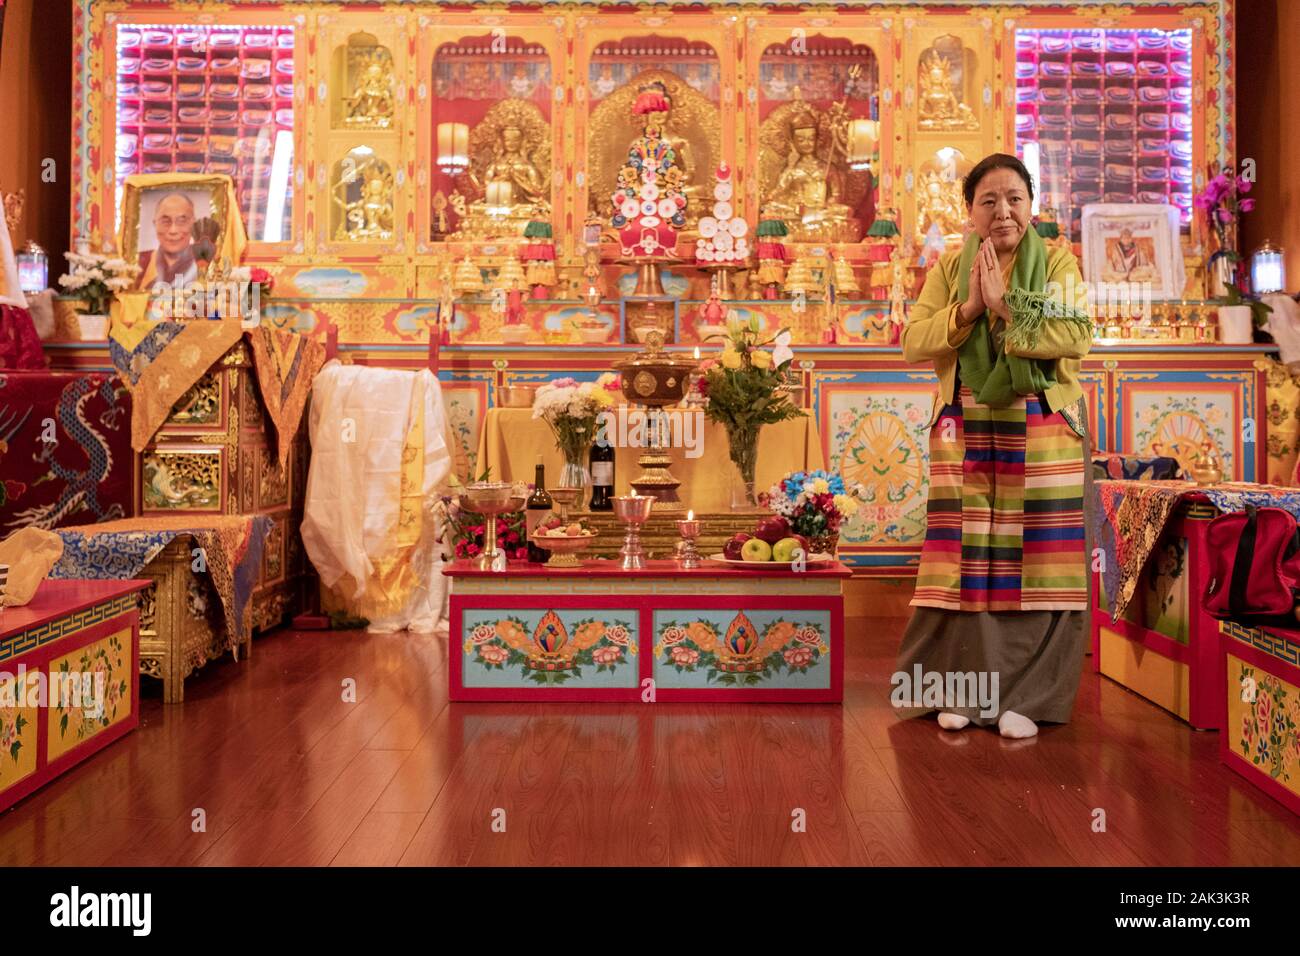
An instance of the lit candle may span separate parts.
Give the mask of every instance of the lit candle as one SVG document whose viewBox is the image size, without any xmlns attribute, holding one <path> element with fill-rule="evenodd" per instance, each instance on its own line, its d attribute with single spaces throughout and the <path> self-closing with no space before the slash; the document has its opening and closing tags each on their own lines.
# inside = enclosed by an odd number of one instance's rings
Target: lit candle
<svg viewBox="0 0 1300 956">
<path fill-rule="evenodd" d="M 851 168 L 856 170 L 869 168 L 878 135 L 876 122 L 868 119 L 856 119 L 849 122 L 848 133 L 848 161 Z"/>
<path fill-rule="evenodd" d="M 695 361 L 700 359 L 700 349 L 698 345 L 694 349 L 694 357 Z"/>
<path fill-rule="evenodd" d="M 437 129 L 437 162 L 440 167 L 447 170 L 458 170 L 468 166 L 468 125 L 461 123 L 439 123 Z"/>
<path fill-rule="evenodd" d="M 693 509 L 689 509 L 688 512 L 688 516 L 687 520 L 689 521 L 694 520 L 694 516 Z M 696 349 L 697 353 L 698 353 L 698 348 Z"/>
</svg>

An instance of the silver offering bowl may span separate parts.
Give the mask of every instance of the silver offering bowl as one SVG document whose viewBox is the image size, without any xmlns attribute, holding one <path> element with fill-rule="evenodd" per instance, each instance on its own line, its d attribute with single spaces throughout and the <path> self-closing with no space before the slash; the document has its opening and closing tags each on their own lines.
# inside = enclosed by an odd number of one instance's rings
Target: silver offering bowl
<svg viewBox="0 0 1300 956">
<path fill-rule="evenodd" d="M 628 526 L 623 547 L 620 553 L 622 558 L 621 570 L 639 570 L 645 568 L 645 559 L 639 536 L 639 527 L 649 519 L 656 497 L 651 495 L 628 495 L 613 497 L 613 509 L 616 517 Z"/>
<path fill-rule="evenodd" d="M 496 536 L 496 517 L 500 514 L 520 510 L 523 506 L 527 496 L 518 494 L 515 486 L 508 482 L 476 482 L 466 486 L 465 490 L 457 497 L 460 508 L 485 515 L 483 550 L 475 562 L 477 569 L 488 571 L 505 569 L 506 562 L 502 559 L 498 567 Z"/>
<path fill-rule="evenodd" d="M 560 487 L 549 489 L 548 493 L 559 508 L 559 518 L 566 527 L 569 522 L 568 511 L 578 499 L 582 492 L 582 488 L 572 487 Z"/>
</svg>

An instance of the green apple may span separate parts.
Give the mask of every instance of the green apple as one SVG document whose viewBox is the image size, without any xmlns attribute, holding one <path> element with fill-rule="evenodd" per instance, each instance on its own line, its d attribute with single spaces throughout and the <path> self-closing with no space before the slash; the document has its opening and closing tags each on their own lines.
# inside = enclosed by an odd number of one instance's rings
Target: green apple
<svg viewBox="0 0 1300 956">
<path fill-rule="evenodd" d="M 788 537 L 780 539 L 772 548 L 772 559 L 777 562 L 786 563 L 793 561 L 795 550 L 802 547 L 802 542 L 797 537 Z"/>
<path fill-rule="evenodd" d="M 753 562 L 766 562 L 772 559 L 772 546 L 758 538 L 751 538 L 742 545 L 741 556 L 744 561 Z"/>
</svg>

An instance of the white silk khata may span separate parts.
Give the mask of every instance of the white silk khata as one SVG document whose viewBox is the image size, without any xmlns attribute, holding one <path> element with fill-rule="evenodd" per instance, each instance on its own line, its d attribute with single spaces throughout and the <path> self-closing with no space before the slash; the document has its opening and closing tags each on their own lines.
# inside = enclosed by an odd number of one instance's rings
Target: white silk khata
<svg viewBox="0 0 1300 956">
<path fill-rule="evenodd" d="M 439 384 L 433 373 L 344 365 L 332 360 L 314 380 L 309 427 L 312 453 L 301 533 L 304 544 L 326 590 L 323 601 L 370 620 L 370 630 L 432 631 L 440 619 L 447 591 L 434 506 L 453 468 L 448 422 Z"/>
</svg>

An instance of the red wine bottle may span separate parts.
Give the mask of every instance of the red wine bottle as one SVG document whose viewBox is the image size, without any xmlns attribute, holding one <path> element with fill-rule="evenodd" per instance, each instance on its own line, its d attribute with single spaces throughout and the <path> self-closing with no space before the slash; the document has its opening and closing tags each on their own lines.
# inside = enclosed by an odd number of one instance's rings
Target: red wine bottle
<svg viewBox="0 0 1300 956">
<path fill-rule="evenodd" d="M 592 445 L 589 458 L 592 490 L 589 506 L 590 511 L 611 511 L 614 490 L 615 452 L 612 441 L 603 438 Z"/>
<path fill-rule="evenodd" d="M 532 535 L 540 524 L 553 510 L 553 501 L 545 488 L 544 465 L 540 458 L 535 469 L 535 487 L 525 503 L 528 559 L 531 563 L 543 563 L 550 559 L 550 551 L 540 547 L 533 542 Z"/>
</svg>

